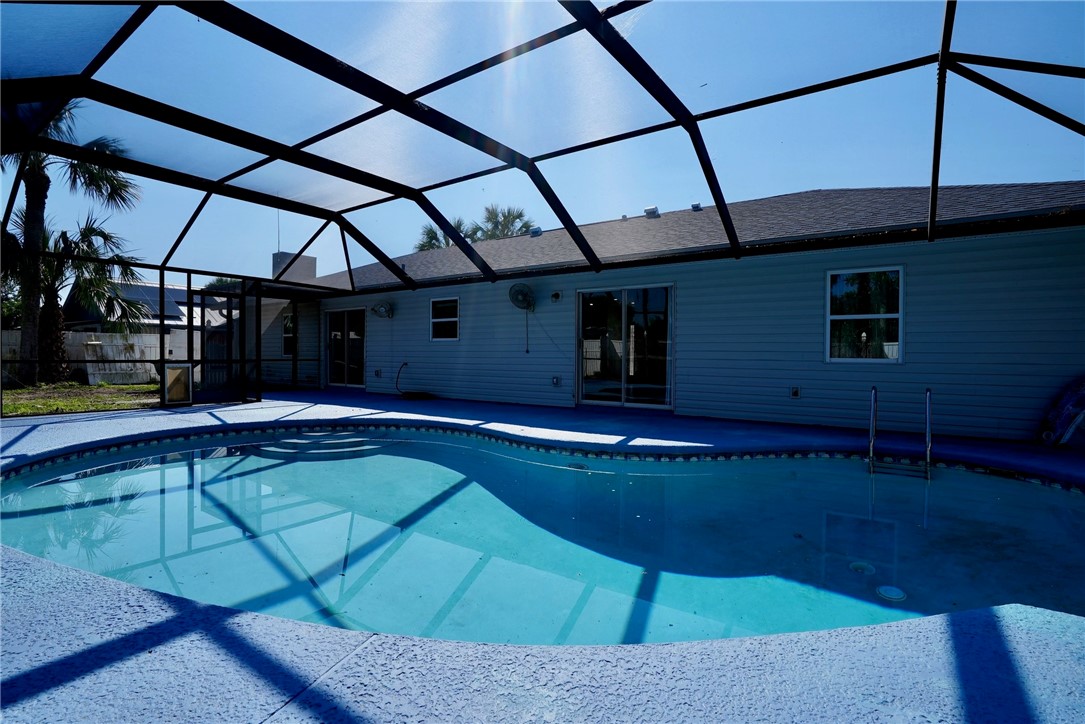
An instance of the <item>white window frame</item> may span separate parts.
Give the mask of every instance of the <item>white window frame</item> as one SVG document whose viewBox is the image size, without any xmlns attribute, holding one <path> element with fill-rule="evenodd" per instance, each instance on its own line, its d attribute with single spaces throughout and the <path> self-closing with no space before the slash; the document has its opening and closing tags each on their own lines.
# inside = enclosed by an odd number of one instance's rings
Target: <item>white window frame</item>
<svg viewBox="0 0 1085 724">
<path fill-rule="evenodd" d="M 894 266 L 866 267 L 828 270 L 825 276 L 824 339 L 825 361 L 834 364 L 903 364 L 905 348 L 904 340 L 905 320 L 905 265 Z M 832 285 L 832 276 L 837 275 L 885 272 L 894 271 L 898 272 L 898 313 L 888 314 L 834 315 L 831 312 Z M 865 319 L 898 319 L 898 352 L 896 358 L 835 358 L 831 356 L 831 323 L 835 320 L 862 320 Z"/>
<path fill-rule="evenodd" d="M 281 356 L 286 357 L 293 357 L 293 353 L 287 352 L 285 342 L 287 337 L 291 337 L 294 341 L 295 349 L 297 344 L 297 318 L 288 310 L 283 310 L 281 317 Z M 287 317 L 293 318 L 293 331 L 290 335 L 286 333 L 286 323 Z"/>
<path fill-rule="evenodd" d="M 460 302 L 459 297 L 449 297 L 445 298 L 432 298 L 429 300 L 430 312 L 430 342 L 454 342 L 460 340 Z M 456 304 L 456 316 L 436 318 L 433 315 L 433 305 L 437 302 L 448 302 L 453 300 Z M 456 322 L 456 337 L 434 337 L 434 324 L 438 322 Z"/>
</svg>

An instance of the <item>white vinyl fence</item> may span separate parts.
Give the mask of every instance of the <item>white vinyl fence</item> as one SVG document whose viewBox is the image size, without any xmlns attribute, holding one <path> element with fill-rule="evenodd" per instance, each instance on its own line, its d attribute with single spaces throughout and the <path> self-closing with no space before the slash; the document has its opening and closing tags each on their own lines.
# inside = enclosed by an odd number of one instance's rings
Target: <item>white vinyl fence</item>
<svg viewBox="0 0 1085 724">
<path fill-rule="evenodd" d="M 85 370 L 89 385 L 104 382 L 115 384 L 135 384 L 157 382 L 158 376 L 154 363 L 159 354 L 159 339 L 157 334 L 122 334 L 83 332 L 66 332 L 65 337 L 65 347 L 73 370 Z M 2 359 L 6 362 L 18 359 L 21 333 L 17 330 L 4 330 L 0 335 L 2 347 Z M 8 374 L 5 368 L 3 383 L 8 384 Z M 180 352 L 182 358 L 186 355 L 182 342 Z M 167 360 L 169 351 L 167 344 Z"/>
</svg>

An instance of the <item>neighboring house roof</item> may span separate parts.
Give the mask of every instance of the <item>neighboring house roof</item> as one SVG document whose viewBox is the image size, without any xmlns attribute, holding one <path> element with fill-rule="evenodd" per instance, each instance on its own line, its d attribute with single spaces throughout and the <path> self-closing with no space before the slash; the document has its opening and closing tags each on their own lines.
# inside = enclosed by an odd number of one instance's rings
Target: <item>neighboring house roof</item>
<svg viewBox="0 0 1085 724">
<path fill-rule="evenodd" d="M 808 191 L 728 204 L 742 246 L 748 249 L 767 245 L 926 228 L 930 201 L 928 187 L 894 187 Z M 709 205 L 700 211 L 684 210 L 661 213 L 658 218 L 636 217 L 581 226 L 586 239 L 604 263 L 634 262 L 638 260 L 664 261 L 693 253 L 723 251 L 728 247 L 718 212 Z M 1085 212 L 1085 181 L 959 186 L 942 186 L 938 196 L 938 222 L 945 224 L 958 224 L 1047 215 L 1069 210 Z M 587 266 L 582 256 L 564 228 L 532 237 L 528 235 L 478 242 L 474 247 L 496 272 L 560 270 Z M 415 281 L 428 282 L 482 279 L 478 271 L 456 247 L 407 254 L 395 259 Z M 376 263 L 354 269 L 355 286 L 359 289 L 401 285 L 386 268 Z M 316 284 L 350 289 L 350 282 L 345 271 L 316 278 Z"/>
<path fill-rule="evenodd" d="M 123 298 L 139 301 L 146 305 L 148 312 L 145 318 L 146 322 L 157 324 L 159 317 L 159 292 L 157 283 L 146 282 L 144 283 L 117 283 L 118 295 Z M 70 326 L 78 324 L 101 324 L 104 320 L 100 310 L 87 308 L 80 304 L 73 294 L 69 293 L 63 307 L 65 325 Z M 177 324 L 182 322 L 186 316 L 179 305 L 187 305 L 187 288 L 166 285 L 165 290 L 165 316 L 167 323 Z"/>
<path fill-rule="evenodd" d="M 118 295 L 123 298 L 142 302 L 146 307 L 147 313 L 140 321 L 146 325 L 158 325 L 160 318 L 160 301 L 158 284 L 153 282 L 139 282 L 135 283 L 117 283 Z M 189 321 L 187 291 L 185 286 L 165 285 L 165 296 L 164 315 L 166 325 L 171 327 L 188 325 Z M 101 311 L 96 309 L 88 309 L 78 302 L 74 295 L 70 292 L 63 306 L 65 327 L 90 324 L 102 324 L 104 320 Z M 206 307 L 205 314 L 211 327 L 225 322 L 225 312 L 211 303 Z M 198 326 L 200 322 L 199 298 L 194 320 Z M 194 290 L 194 294 L 202 294 L 202 290 Z M 207 292 L 210 296 L 214 292 Z"/>
</svg>

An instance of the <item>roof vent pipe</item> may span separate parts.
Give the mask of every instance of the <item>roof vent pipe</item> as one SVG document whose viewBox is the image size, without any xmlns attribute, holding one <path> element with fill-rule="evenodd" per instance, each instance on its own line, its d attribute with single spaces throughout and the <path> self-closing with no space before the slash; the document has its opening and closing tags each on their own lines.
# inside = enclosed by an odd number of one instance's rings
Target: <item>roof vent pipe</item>
<svg viewBox="0 0 1085 724">
<path fill-rule="evenodd" d="M 657 206 L 653 206 L 647 207 L 644 210 L 645 217 L 652 219 L 660 217 L 659 211 Z"/>
<path fill-rule="evenodd" d="M 696 202 L 691 204 L 691 210 L 695 212 L 698 212 L 702 210 L 702 206 L 700 202 Z"/>
<path fill-rule="evenodd" d="M 542 232 L 541 227 L 535 226 L 530 228 L 530 237 L 537 237 L 541 236 Z"/>
</svg>

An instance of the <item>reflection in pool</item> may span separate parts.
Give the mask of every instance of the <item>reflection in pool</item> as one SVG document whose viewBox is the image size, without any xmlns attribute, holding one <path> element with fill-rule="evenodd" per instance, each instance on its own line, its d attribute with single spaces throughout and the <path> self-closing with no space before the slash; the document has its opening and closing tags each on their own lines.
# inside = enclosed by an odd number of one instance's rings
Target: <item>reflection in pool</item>
<svg viewBox="0 0 1085 724">
<path fill-rule="evenodd" d="M 151 457 L 66 476 L 31 488 L 18 478 L 4 484 L 2 542 L 41 557 L 195 600 L 343 627 L 449 639 L 534 644 L 590 644 L 670 641 L 766 634 L 867 624 L 1006 603 L 1022 603 L 1085 615 L 1085 497 L 1075 492 L 951 469 L 938 469 L 930 486 L 922 479 L 881 475 L 871 478 L 858 460 L 829 458 L 655 463 L 576 458 L 436 434 L 329 432 L 271 436 L 249 443 Z"/>
</svg>

